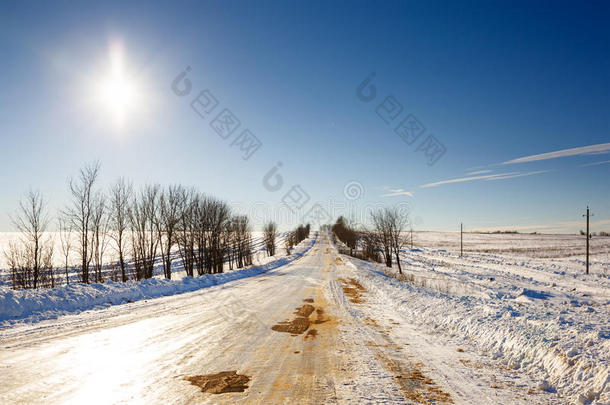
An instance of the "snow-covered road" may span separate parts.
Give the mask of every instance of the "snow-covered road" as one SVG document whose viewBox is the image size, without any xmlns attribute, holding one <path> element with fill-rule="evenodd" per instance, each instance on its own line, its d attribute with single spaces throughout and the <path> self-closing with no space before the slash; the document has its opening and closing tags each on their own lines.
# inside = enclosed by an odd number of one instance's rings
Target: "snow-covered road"
<svg viewBox="0 0 610 405">
<path fill-rule="evenodd" d="M 536 393 L 534 399 L 518 386 L 528 377 L 489 366 L 487 361 L 418 330 L 400 312 L 394 311 L 393 302 L 383 302 L 356 281 L 357 268 L 344 262 L 323 234 L 308 254 L 293 263 L 260 275 L 189 293 L 114 306 L 27 325 L 21 324 L 0 331 L 0 403 L 148 403 L 420 403 L 555 403 L 558 399 L 551 393 Z M 233 392 L 217 394 L 201 392 L 207 375 L 234 371 L 241 376 L 239 380 L 248 387 L 242 392 L 238 384 L 227 387 Z M 502 385 L 517 389 L 499 389 Z"/>
</svg>

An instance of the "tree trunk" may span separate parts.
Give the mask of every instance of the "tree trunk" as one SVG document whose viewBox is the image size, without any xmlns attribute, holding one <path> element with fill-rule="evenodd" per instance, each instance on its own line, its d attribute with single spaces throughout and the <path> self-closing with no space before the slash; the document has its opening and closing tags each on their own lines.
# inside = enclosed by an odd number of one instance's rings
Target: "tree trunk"
<svg viewBox="0 0 610 405">
<path fill-rule="evenodd" d="M 396 261 L 398 265 L 399 273 L 402 274 L 402 272 L 399 256 L 398 250 L 397 252 L 395 252 Z"/>
</svg>

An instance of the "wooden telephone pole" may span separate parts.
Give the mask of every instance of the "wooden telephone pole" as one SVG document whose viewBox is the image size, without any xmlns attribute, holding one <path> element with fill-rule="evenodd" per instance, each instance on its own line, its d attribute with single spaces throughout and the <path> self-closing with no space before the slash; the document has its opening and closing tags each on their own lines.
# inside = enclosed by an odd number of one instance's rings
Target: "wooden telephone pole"
<svg viewBox="0 0 610 405">
<path fill-rule="evenodd" d="M 588 206 L 587 205 L 586 215 L 582 215 L 586 217 L 586 273 L 588 276 L 589 272 L 589 260 L 590 240 L 590 232 L 589 227 L 590 211 Z"/>
<path fill-rule="evenodd" d="M 463 223 L 460 223 L 460 257 L 464 256 L 463 255 Z"/>
</svg>

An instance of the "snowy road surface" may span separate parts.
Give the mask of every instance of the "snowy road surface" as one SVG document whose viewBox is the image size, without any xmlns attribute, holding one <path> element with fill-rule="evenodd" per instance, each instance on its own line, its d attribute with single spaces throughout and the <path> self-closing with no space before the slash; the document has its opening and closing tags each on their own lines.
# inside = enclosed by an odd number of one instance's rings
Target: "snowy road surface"
<svg viewBox="0 0 610 405">
<path fill-rule="evenodd" d="M 492 366 L 490 361 L 418 330 L 400 313 L 394 311 L 392 303 L 375 300 L 355 278 L 356 268 L 345 264 L 323 234 L 307 255 L 295 262 L 264 274 L 189 293 L 115 306 L 28 325 L 18 325 L 0 331 L 0 403 L 105 403 L 265 403 L 559 403 L 555 394 L 544 392 L 527 393 L 531 382 L 526 375 Z M 232 371 L 248 377 L 244 392 L 209 393 L 187 380 L 192 377 Z M 299 326 L 297 322 L 281 323 L 298 319 L 297 308 L 313 313 L 304 317 L 310 323 L 306 331 L 281 332 L 283 326 Z"/>
</svg>

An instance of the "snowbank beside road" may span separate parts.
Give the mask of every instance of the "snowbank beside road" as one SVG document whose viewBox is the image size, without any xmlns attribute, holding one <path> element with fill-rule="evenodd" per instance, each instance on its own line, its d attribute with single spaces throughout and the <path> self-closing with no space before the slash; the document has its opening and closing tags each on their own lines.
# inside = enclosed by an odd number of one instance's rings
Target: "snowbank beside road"
<svg viewBox="0 0 610 405">
<path fill-rule="evenodd" d="M 471 294 L 467 290 L 460 293 L 447 293 L 431 289 L 429 284 L 398 280 L 383 273 L 384 267 L 347 257 L 355 270 L 356 279 L 370 293 L 375 295 L 390 308 L 395 309 L 403 319 L 441 339 L 449 338 L 462 340 L 462 344 L 472 346 L 509 369 L 522 371 L 538 380 L 537 386 L 547 391 L 557 391 L 560 396 L 579 404 L 607 404 L 610 399 L 610 302 L 605 302 L 600 296 L 595 302 L 590 296 L 568 299 L 559 292 L 552 294 L 532 288 L 521 288 L 517 294 L 507 294 L 511 280 L 517 286 L 524 283 L 523 278 L 518 276 L 489 280 L 489 287 L 484 294 Z M 461 264 L 461 270 L 454 272 L 459 281 L 467 281 L 465 264 Z M 406 264 L 405 268 L 408 273 L 412 264 Z M 532 287 L 541 287 L 531 280 Z"/>
<path fill-rule="evenodd" d="M 77 283 L 50 289 L 24 290 L 13 290 L 7 287 L 0 287 L 0 327 L 7 327 L 18 322 L 35 322 L 47 319 L 52 319 L 65 314 L 141 300 L 189 292 L 261 274 L 293 262 L 308 252 L 315 244 L 317 237 L 317 233 L 314 237 L 307 239 L 297 246 L 292 254 L 259 266 L 218 274 L 211 274 L 195 277 L 186 277 L 180 280 L 150 279 L 135 282 L 119 283 L 110 281 L 102 284 L 87 284 Z"/>
</svg>

